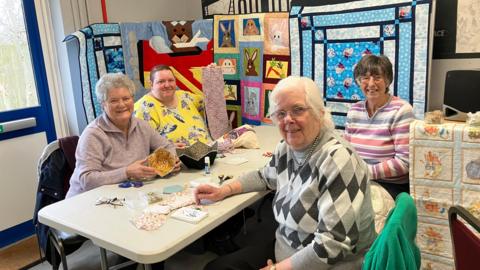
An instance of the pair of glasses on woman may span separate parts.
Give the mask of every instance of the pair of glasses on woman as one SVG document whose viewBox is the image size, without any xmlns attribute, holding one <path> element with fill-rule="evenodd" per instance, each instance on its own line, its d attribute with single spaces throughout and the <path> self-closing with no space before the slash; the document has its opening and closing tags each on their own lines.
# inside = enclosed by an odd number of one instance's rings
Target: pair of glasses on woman
<svg viewBox="0 0 480 270">
<path fill-rule="evenodd" d="M 297 118 L 303 116 L 307 110 L 311 109 L 311 107 L 297 106 L 295 106 L 289 110 L 280 110 L 273 112 L 270 116 L 273 120 L 280 121 L 284 120 L 289 113 L 290 115 L 290 117 L 293 118 Z"/>
<path fill-rule="evenodd" d="M 373 78 L 374 83 L 378 83 L 382 81 L 384 79 L 382 75 L 362 75 L 364 76 L 359 76 L 359 79 L 360 83 L 366 84 L 366 83 L 370 82 L 371 78 Z"/>
</svg>

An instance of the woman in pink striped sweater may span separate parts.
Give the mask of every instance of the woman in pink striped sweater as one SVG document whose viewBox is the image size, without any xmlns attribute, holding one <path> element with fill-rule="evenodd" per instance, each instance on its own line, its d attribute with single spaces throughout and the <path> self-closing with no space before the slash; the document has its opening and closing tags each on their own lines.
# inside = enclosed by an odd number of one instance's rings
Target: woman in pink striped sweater
<svg viewBox="0 0 480 270">
<path fill-rule="evenodd" d="M 397 97 L 390 94 L 389 87 L 393 80 L 393 71 L 391 61 L 385 56 L 365 55 L 355 67 L 354 72 L 355 81 L 360 87 L 366 98 L 362 101 L 353 104 L 348 113 L 345 134 L 345 138 L 351 143 L 358 153 L 369 165 L 370 179 L 376 181 L 387 190 L 394 199 L 401 192 L 409 192 L 409 125 L 413 118 L 413 109 L 409 103 Z"/>
</svg>

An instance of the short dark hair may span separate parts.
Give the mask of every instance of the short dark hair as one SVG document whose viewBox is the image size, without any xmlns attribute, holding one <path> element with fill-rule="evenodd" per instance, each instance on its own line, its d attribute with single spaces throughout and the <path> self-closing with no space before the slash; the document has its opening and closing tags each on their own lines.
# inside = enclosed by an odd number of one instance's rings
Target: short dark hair
<svg viewBox="0 0 480 270">
<path fill-rule="evenodd" d="M 169 70 L 173 74 L 172 68 L 171 70 L 170 66 L 162 64 L 160 64 L 153 67 L 150 72 L 150 81 L 153 82 L 155 74 L 159 71 L 165 70 Z"/>
<path fill-rule="evenodd" d="M 387 93 L 389 90 L 389 86 L 393 80 L 393 71 L 392 64 L 387 56 L 383 55 L 378 55 L 369 54 L 362 57 L 361 59 L 356 65 L 354 69 L 354 78 L 356 83 L 359 84 L 359 76 L 365 76 L 367 73 L 371 75 L 379 75 L 383 76 L 386 81 L 387 89 Z"/>
</svg>

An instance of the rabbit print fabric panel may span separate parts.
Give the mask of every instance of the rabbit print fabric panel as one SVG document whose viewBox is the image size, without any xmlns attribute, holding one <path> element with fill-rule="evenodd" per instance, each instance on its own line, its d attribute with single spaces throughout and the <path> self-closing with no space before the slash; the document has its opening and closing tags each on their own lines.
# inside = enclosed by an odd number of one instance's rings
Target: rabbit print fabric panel
<svg viewBox="0 0 480 270">
<path fill-rule="evenodd" d="M 390 86 L 392 94 L 400 97 L 410 102 L 413 106 L 416 118 L 423 118 L 426 102 L 427 79 L 428 69 L 428 53 L 430 20 L 429 15 L 431 0 L 364 0 L 340 4 L 317 6 L 292 6 L 290 14 L 290 43 L 292 59 L 292 74 L 311 77 L 318 85 L 323 92 L 327 105 L 331 109 L 335 124 L 339 129 L 344 127 L 346 112 L 351 105 L 364 97 L 362 92 L 353 80 L 353 67 L 364 54 L 385 54 L 391 60 L 394 70 L 394 80 Z"/>
<path fill-rule="evenodd" d="M 224 92 L 227 105 L 241 105 L 241 123 L 247 123 L 256 125 L 263 124 L 272 124 L 267 116 L 268 110 L 268 96 L 277 82 L 290 74 L 288 13 L 257 13 L 259 14 L 231 15 L 218 15 L 214 17 L 215 45 L 215 62 L 222 67 L 224 79 L 226 83 Z M 230 37 L 230 42 L 225 40 L 223 33 Z M 264 90 L 264 82 L 269 90 Z M 238 84 L 232 83 L 238 79 Z"/>
<path fill-rule="evenodd" d="M 262 80 L 263 60 L 262 62 L 263 56 L 263 43 L 259 42 L 241 42 L 240 45 L 241 67 L 242 72 L 240 74 L 241 79 L 243 80 L 261 82 Z"/>
<path fill-rule="evenodd" d="M 239 31 L 239 42 L 246 41 L 258 41 L 263 42 L 264 38 L 264 14 L 250 14 L 248 15 L 242 15 L 238 16 L 238 20 L 240 28 Z"/>
<path fill-rule="evenodd" d="M 82 103 L 87 123 L 93 121 L 96 117 L 102 113 L 101 103 L 97 101 L 95 93 L 95 85 L 100 77 L 106 73 L 125 72 L 124 59 L 119 24 L 93 24 L 73 33 L 66 37 L 65 40 L 77 39 L 79 43 L 79 57 L 82 92 Z"/>
<path fill-rule="evenodd" d="M 410 126 L 410 191 L 415 201 L 418 212 L 418 226 L 417 241 L 422 251 L 422 265 L 432 262 L 448 265 L 453 265 L 450 239 L 448 229 L 448 208 L 455 204 L 462 205 L 478 218 L 480 218 L 480 173 L 480 139 L 473 139 L 468 136 L 471 127 L 464 124 L 452 123 L 436 124 L 438 125 L 427 124 L 423 121 L 416 120 Z"/>
<path fill-rule="evenodd" d="M 238 20 L 237 16 L 215 16 L 213 28 L 214 30 L 214 47 L 215 53 L 239 53 L 238 40 Z"/>
<path fill-rule="evenodd" d="M 261 105 L 260 105 L 262 89 L 262 84 L 259 82 L 255 82 L 241 81 L 241 88 L 242 104 L 241 103 L 242 110 L 242 122 L 248 124 L 259 125 L 261 124 L 262 114 L 260 111 Z"/>
<path fill-rule="evenodd" d="M 265 46 L 264 51 L 266 55 L 280 55 L 289 56 L 289 38 L 288 17 L 288 13 L 273 13 L 269 14 L 266 14 L 264 20 L 264 34 Z"/>
</svg>

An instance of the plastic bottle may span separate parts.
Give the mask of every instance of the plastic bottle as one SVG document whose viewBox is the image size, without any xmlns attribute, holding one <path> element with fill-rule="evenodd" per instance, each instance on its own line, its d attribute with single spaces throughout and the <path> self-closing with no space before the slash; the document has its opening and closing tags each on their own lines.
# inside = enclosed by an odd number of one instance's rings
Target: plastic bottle
<svg viewBox="0 0 480 270">
<path fill-rule="evenodd" d="M 210 175 L 211 171 L 210 170 L 210 160 L 208 156 L 206 158 L 205 156 L 204 163 L 205 161 L 204 174 L 206 175 Z"/>
</svg>

